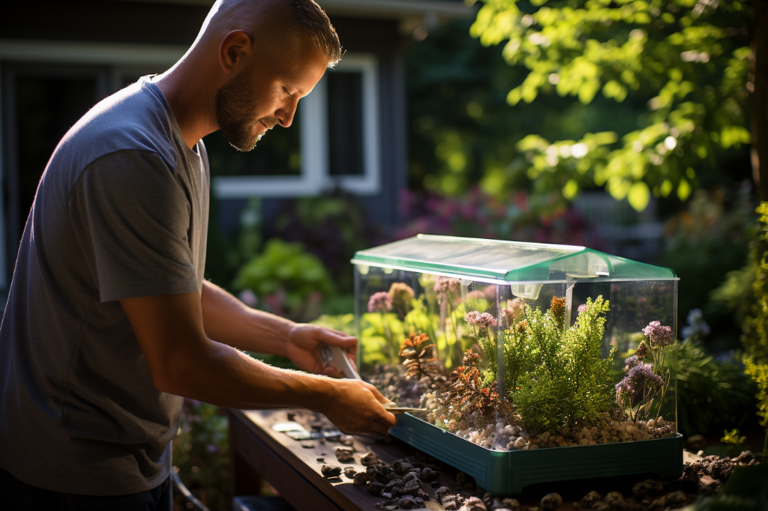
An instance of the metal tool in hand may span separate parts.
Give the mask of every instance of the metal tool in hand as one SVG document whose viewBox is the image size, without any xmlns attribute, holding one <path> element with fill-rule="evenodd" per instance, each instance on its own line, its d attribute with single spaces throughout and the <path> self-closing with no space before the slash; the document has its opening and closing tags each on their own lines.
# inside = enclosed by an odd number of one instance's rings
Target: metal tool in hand
<svg viewBox="0 0 768 511">
<path fill-rule="evenodd" d="M 343 349 L 337 346 L 329 346 L 324 344 L 320 346 L 320 354 L 325 365 L 333 367 L 344 373 L 346 377 L 354 379 L 361 379 L 355 368 L 350 361 Z M 426 411 L 426 408 L 399 407 L 393 402 L 382 404 L 390 413 L 397 414 L 412 412 Z"/>
<path fill-rule="evenodd" d="M 361 379 L 355 368 L 350 361 L 345 352 L 340 346 L 330 346 L 323 344 L 320 347 L 320 354 L 325 365 L 333 367 L 345 374 L 346 378 Z"/>
</svg>

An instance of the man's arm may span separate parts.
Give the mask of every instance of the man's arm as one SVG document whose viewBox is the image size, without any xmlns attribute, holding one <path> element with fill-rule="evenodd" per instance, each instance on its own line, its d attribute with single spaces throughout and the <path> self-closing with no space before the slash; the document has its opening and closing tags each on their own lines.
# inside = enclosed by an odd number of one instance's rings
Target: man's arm
<svg viewBox="0 0 768 511">
<path fill-rule="evenodd" d="M 344 432 L 385 435 L 395 423 L 395 418 L 380 404 L 387 401 L 373 386 L 358 380 L 336 380 L 321 376 L 278 369 L 255 360 L 229 346 L 210 340 L 205 334 L 200 294 L 196 293 L 139 297 L 120 300 L 147 361 L 154 383 L 159 390 L 223 406 L 249 409 L 291 407 L 301 407 L 323 413 Z"/>
<path fill-rule="evenodd" d="M 278 355 L 290 358 L 298 367 L 319 374 L 333 374 L 336 370 L 330 367 L 324 367 L 316 350 L 320 342 L 333 346 L 339 346 L 346 350 L 351 361 L 355 366 L 357 339 L 344 333 L 314 325 L 298 324 L 272 314 L 250 308 L 229 293 L 212 283 L 205 280 L 201 300 L 203 324 L 207 336 L 216 341 L 244 350 Z"/>
</svg>

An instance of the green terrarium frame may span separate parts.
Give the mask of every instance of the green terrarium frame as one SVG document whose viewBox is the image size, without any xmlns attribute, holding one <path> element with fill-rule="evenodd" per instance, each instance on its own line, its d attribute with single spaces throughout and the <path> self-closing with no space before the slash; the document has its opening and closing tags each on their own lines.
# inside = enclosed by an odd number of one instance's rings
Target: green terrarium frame
<svg viewBox="0 0 768 511">
<path fill-rule="evenodd" d="M 392 434 L 474 477 L 479 485 L 494 494 L 512 495 L 537 482 L 636 474 L 655 474 L 667 479 L 682 473 L 682 437 L 676 432 L 675 369 L 675 329 L 677 278 L 672 271 L 578 247 L 422 235 L 355 254 L 356 318 L 360 343 L 358 363 L 360 374 L 401 405 L 425 407 L 426 412 L 400 416 Z M 580 290 L 604 290 L 618 297 L 617 312 L 611 314 L 611 303 L 601 295 L 578 296 Z M 664 317 L 672 326 L 647 318 Z"/>
</svg>

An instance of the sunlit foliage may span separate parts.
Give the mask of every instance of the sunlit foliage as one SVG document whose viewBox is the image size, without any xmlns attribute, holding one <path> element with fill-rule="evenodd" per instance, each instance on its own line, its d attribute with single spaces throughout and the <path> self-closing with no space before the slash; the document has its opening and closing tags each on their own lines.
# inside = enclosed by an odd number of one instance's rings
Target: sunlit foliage
<svg viewBox="0 0 768 511">
<path fill-rule="evenodd" d="M 486 45 L 504 44 L 503 56 L 509 65 L 524 67 L 529 71 L 523 82 L 508 91 L 507 102 L 511 105 L 534 101 L 540 93 L 553 92 L 589 104 L 598 93 L 620 104 L 630 96 L 650 98 L 640 128 L 623 134 L 610 131 L 584 134 L 581 139 L 551 141 L 534 133 L 517 142 L 517 149 L 526 153 L 528 177 L 535 181 L 553 174 L 563 176 L 562 194 L 571 199 L 585 186 L 604 186 L 615 199 L 627 198 L 634 209 L 644 210 L 652 195 L 664 197 L 674 194 L 685 201 L 696 184 L 696 168 L 705 160 L 711 161 L 716 150 L 751 142 L 746 120 L 748 84 L 747 77 L 750 53 L 747 27 L 749 18 L 745 5 L 738 1 L 675 0 L 486 0 L 479 11 L 470 33 Z"/>
</svg>

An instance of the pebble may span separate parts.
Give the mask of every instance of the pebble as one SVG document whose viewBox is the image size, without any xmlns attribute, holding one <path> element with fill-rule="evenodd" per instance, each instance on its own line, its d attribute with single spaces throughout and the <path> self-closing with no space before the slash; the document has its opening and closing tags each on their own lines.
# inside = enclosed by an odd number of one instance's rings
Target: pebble
<svg viewBox="0 0 768 511">
<path fill-rule="evenodd" d="M 336 459 L 340 462 L 354 461 L 354 450 L 349 447 L 344 446 L 336 447 L 335 453 Z"/>
<path fill-rule="evenodd" d="M 393 469 L 399 474 L 403 474 L 409 471 L 413 468 L 413 465 L 406 460 L 395 460 L 392 465 Z"/>
<path fill-rule="evenodd" d="M 667 506 L 667 502 L 666 497 L 663 496 L 656 499 L 651 502 L 650 507 L 651 511 L 665 509 Z"/>
<path fill-rule="evenodd" d="M 340 475 L 342 471 L 341 467 L 332 465 L 323 465 L 321 468 L 321 472 L 324 478 L 329 478 L 341 476 Z"/>
<path fill-rule="evenodd" d="M 439 473 L 429 467 L 424 467 L 426 468 L 422 469 L 420 475 L 421 479 L 428 482 L 437 480 L 439 477 Z"/>
<path fill-rule="evenodd" d="M 595 491 L 590 491 L 586 496 L 582 498 L 581 502 L 580 502 L 582 506 L 588 508 L 592 508 L 594 503 L 602 500 L 602 495 Z"/>
<path fill-rule="evenodd" d="M 623 496 L 620 492 L 614 492 L 610 492 L 605 496 L 604 501 L 608 505 L 613 508 L 619 508 L 625 506 L 625 502 Z"/>
<path fill-rule="evenodd" d="M 368 466 L 375 465 L 379 463 L 378 457 L 374 453 L 370 452 L 362 456 L 361 455 L 360 463 L 364 466 Z"/>
<path fill-rule="evenodd" d="M 348 478 L 353 479 L 357 472 L 354 467 L 345 467 L 344 470 L 344 475 Z"/>
<path fill-rule="evenodd" d="M 562 497 L 557 493 L 551 493 L 546 495 L 542 498 L 540 502 L 540 506 L 543 510 L 547 511 L 551 511 L 556 509 L 563 504 Z"/>
<path fill-rule="evenodd" d="M 592 509 L 595 511 L 610 511 L 610 507 L 609 505 L 602 501 L 597 501 L 592 505 Z"/>
<path fill-rule="evenodd" d="M 469 497 L 463 504 L 460 511 L 488 511 L 484 503 L 480 498 L 476 497 Z"/>
<path fill-rule="evenodd" d="M 677 506 L 686 502 L 688 498 L 686 494 L 682 491 L 676 491 L 666 496 L 666 501 L 667 505 L 673 506 Z"/>
<path fill-rule="evenodd" d="M 369 480 L 369 479 L 368 475 L 364 472 L 357 472 L 354 476 L 354 485 L 361 485 L 366 484 Z"/>
<path fill-rule="evenodd" d="M 354 442 L 354 437 L 350 435 L 342 435 L 339 437 L 339 441 L 342 445 L 349 446 L 353 446 Z"/>
<path fill-rule="evenodd" d="M 381 494 L 381 493 L 384 488 L 384 484 L 377 481 L 371 481 L 366 485 L 366 489 L 369 494 L 377 496 Z"/>
<path fill-rule="evenodd" d="M 302 447 L 307 449 L 314 448 L 315 446 L 315 442 L 311 441 L 302 441 L 301 444 Z"/>
<path fill-rule="evenodd" d="M 502 500 L 502 504 L 507 508 L 513 511 L 515 511 L 519 510 L 520 506 L 520 504 L 518 500 L 513 498 L 505 498 Z"/>
</svg>

